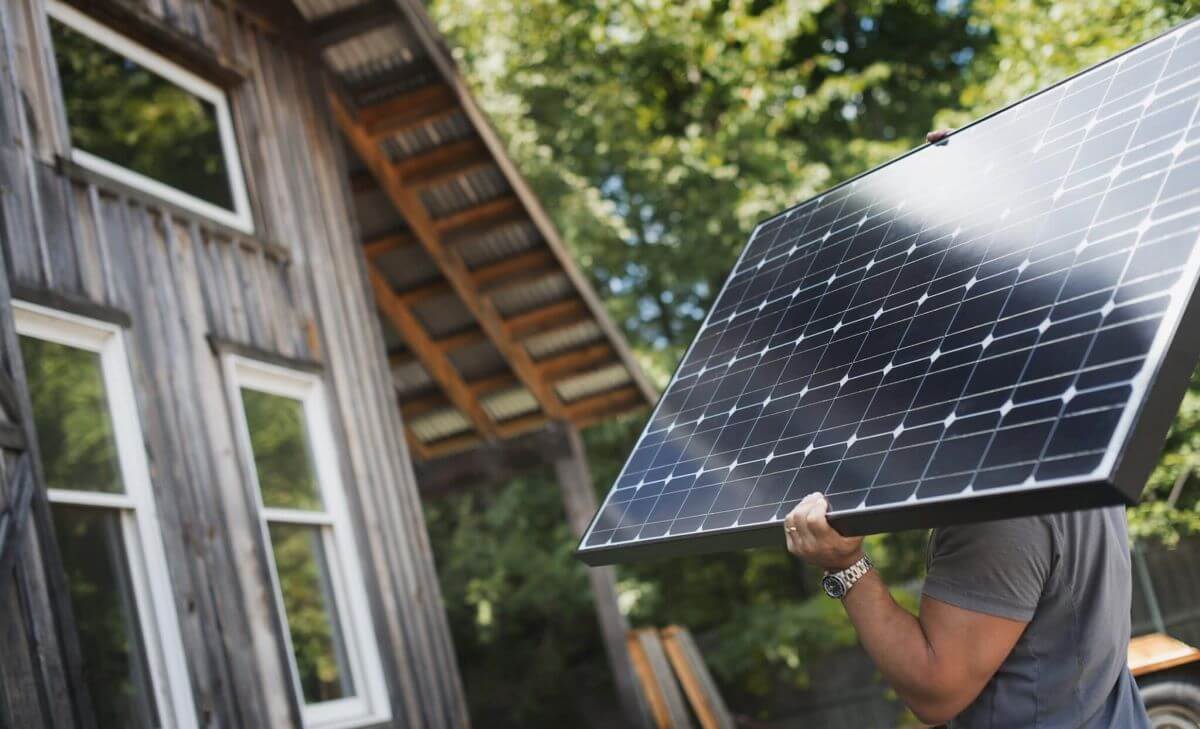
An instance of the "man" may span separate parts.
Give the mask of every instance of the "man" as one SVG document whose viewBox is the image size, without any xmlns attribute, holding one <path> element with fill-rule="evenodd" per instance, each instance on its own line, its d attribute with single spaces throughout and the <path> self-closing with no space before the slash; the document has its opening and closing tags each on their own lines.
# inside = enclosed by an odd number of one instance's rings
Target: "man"
<svg viewBox="0 0 1200 729">
<path fill-rule="evenodd" d="M 826 571 L 825 592 L 840 599 L 868 654 L 900 698 L 922 722 L 974 729 L 1034 727 L 1041 729 L 1149 729 L 1149 720 L 1125 660 L 1130 630 L 1131 573 L 1124 510 L 1119 507 L 1022 518 L 937 529 L 930 538 L 928 569 L 918 618 L 898 606 L 862 551 L 862 539 L 843 537 L 828 525 L 825 498 L 815 492 L 804 499 L 784 520 L 788 551 Z M 930 132 L 928 142 L 937 143 L 951 132 Z"/>
</svg>

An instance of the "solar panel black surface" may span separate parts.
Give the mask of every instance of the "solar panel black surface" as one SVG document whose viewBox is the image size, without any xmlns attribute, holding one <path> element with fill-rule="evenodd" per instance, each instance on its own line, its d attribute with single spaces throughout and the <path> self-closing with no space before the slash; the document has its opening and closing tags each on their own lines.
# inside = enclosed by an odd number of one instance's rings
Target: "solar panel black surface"
<svg viewBox="0 0 1200 729">
<path fill-rule="evenodd" d="M 1200 351 L 1200 309 L 1195 292 L 1200 262 L 1200 23 L 1192 22 L 981 120 L 758 225 L 581 544 L 579 554 L 587 563 L 784 542 L 778 523 L 807 492 L 823 491 L 830 502 L 830 521 L 844 533 L 864 533 L 1117 503 L 1138 498 Z"/>
</svg>

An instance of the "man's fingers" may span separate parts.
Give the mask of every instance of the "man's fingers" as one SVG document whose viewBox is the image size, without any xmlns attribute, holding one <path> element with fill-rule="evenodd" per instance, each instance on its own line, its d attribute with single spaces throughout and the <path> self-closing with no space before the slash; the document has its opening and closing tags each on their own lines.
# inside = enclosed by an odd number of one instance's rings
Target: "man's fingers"
<svg viewBox="0 0 1200 729">
<path fill-rule="evenodd" d="M 931 144 L 935 144 L 949 136 L 954 130 L 948 128 L 944 128 L 927 133 L 926 138 L 927 142 Z"/>
</svg>

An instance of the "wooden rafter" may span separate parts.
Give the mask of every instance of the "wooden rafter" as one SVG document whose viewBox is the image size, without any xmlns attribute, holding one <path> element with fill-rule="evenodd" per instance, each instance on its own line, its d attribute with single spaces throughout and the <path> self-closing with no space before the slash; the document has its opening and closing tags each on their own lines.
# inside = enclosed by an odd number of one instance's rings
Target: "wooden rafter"
<svg viewBox="0 0 1200 729">
<path fill-rule="evenodd" d="M 373 260 L 382 256 L 391 251 L 416 244 L 415 238 L 408 231 L 380 236 L 364 243 L 363 247 L 364 253 L 368 260 Z"/>
<path fill-rule="evenodd" d="M 409 187 L 337 91 L 329 88 L 328 97 L 336 123 L 346 136 L 351 146 L 375 177 L 398 211 L 406 220 L 414 234 L 498 352 L 504 357 L 520 381 L 533 395 L 545 413 L 554 419 L 563 419 L 566 414 L 563 404 L 548 382 L 541 378 L 531 357 L 508 331 L 495 305 L 479 292 L 462 257 L 453 248 L 443 245 L 440 230 L 421 202 L 417 193 Z M 439 361 L 449 362 L 445 355 L 430 344 L 430 349 L 437 352 Z M 521 203 L 512 197 L 517 208 Z"/>
<path fill-rule="evenodd" d="M 568 404 L 569 421 L 581 428 L 641 405 L 645 403 L 641 390 L 634 385 L 626 385 L 609 391 L 589 396 Z"/>
<path fill-rule="evenodd" d="M 520 385 L 514 376 L 507 372 L 502 372 L 493 375 L 469 381 L 468 385 L 473 393 L 480 396 L 506 388 Z"/>
<path fill-rule="evenodd" d="M 594 368 L 603 363 L 612 360 L 616 360 L 616 354 L 608 342 L 601 343 L 572 350 L 541 360 L 537 361 L 538 368 L 546 378 L 554 383 L 568 376 Z"/>
<path fill-rule="evenodd" d="M 421 87 L 359 110 L 358 117 L 367 134 L 376 139 L 396 134 L 410 128 L 428 123 L 435 117 L 453 112 L 457 107 L 457 100 L 451 89 L 443 84 L 439 83 Z"/>
<path fill-rule="evenodd" d="M 619 361 L 609 342 L 602 342 L 597 344 L 567 351 L 535 362 L 540 374 L 549 382 L 556 383 L 578 373 L 592 369 L 610 361 Z M 474 396 L 479 397 L 491 392 L 519 385 L 519 381 L 508 371 L 466 381 L 467 387 Z M 441 392 L 433 392 L 402 401 L 402 407 L 406 416 L 414 416 L 452 405 Z M 442 340 L 435 340 L 435 344 L 441 344 Z"/>
<path fill-rule="evenodd" d="M 504 320 L 505 327 L 514 338 L 520 340 L 525 336 L 536 331 L 548 331 L 572 325 L 591 318 L 585 304 L 580 299 L 569 299 L 525 312 Z M 486 339 L 484 333 L 476 327 L 436 340 L 439 347 L 446 351 L 451 351 L 475 344 Z"/>
<path fill-rule="evenodd" d="M 494 167 L 490 157 L 485 154 L 481 153 L 477 156 L 464 158 L 439 169 L 432 170 L 423 174 L 406 177 L 410 184 L 419 189 L 427 189 L 468 176 L 474 173 L 485 169 Z"/>
<path fill-rule="evenodd" d="M 451 403 L 462 412 L 478 431 L 488 437 L 495 436 L 495 424 L 486 414 L 448 357 L 435 346 L 428 334 L 407 305 L 395 294 L 387 280 L 373 263 L 367 263 L 367 271 L 377 306 L 404 339 L 409 348 L 425 368 L 429 375 L 440 387 Z"/>
<path fill-rule="evenodd" d="M 590 319 L 590 312 L 582 300 L 573 298 L 567 300 L 521 313 L 506 320 L 505 324 L 511 334 L 518 338 L 530 332 L 548 330 Z"/>
<path fill-rule="evenodd" d="M 521 212 L 522 208 L 520 201 L 514 196 L 505 195 L 457 211 L 446 216 L 433 219 L 434 232 L 441 236 L 459 229 L 489 226 L 499 220 L 507 219 Z"/>
<path fill-rule="evenodd" d="M 558 269 L 552 265 L 554 259 L 548 250 L 535 250 L 493 263 L 468 271 L 468 276 L 481 293 L 491 294 L 509 287 L 528 282 L 530 276 L 557 274 Z M 437 279 L 398 293 L 406 302 L 414 303 L 451 292 L 453 288 L 446 279 Z"/>
<path fill-rule="evenodd" d="M 396 8 L 392 0 L 370 0 L 366 3 L 333 13 L 314 22 L 310 29 L 316 45 L 325 48 L 353 38 L 398 19 Z"/>
<path fill-rule="evenodd" d="M 488 154 L 486 146 L 476 136 L 438 146 L 399 161 L 395 163 L 396 170 L 406 181 L 420 180 L 448 167 L 452 167 Z"/>
<path fill-rule="evenodd" d="M 573 401 L 568 406 L 569 420 L 576 428 L 583 428 L 614 416 L 631 411 L 646 404 L 640 388 L 631 384 Z M 431 459 L 464 451 L 477 446 L 482 443 L 476 434 L 464 433 L 425 444 L 425 448 Z M 496 427 L 500 437 L 507 439 L 546 426 L 550 421 L 543 413 L 531 413 L 499 422 Z"/>
<path fill-rule="evenodd" d="M 537 248 L 478 268 L 472 271 L 472 277 L 479 287 L 486 287 L 498 282 L 506 286 L 509 282 L 522 277 L 532 272 L 544 271 L 549 268 L 556 268 L 557 260 L 549 250 L 544 248 Z"/>
</svg>

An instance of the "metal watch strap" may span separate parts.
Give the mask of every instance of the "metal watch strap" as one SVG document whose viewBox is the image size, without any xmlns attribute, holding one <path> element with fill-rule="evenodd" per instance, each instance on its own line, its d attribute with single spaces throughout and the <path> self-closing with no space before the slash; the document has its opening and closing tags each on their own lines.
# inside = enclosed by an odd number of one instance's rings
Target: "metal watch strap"
<svg viewBox="0 0 1200 729">
<path fill-rule="evenodd" d="M 825 576 L 837 579 L 842 585 L 842 594 L 838 598 L 844 597 L 854 585 L 860 579 L 873 567 L 873 564 L 868 556 L 864 554 L 860 559 L 848 567 L 838 572 L 831 573 L 826 571 Z"/>
</svg>

